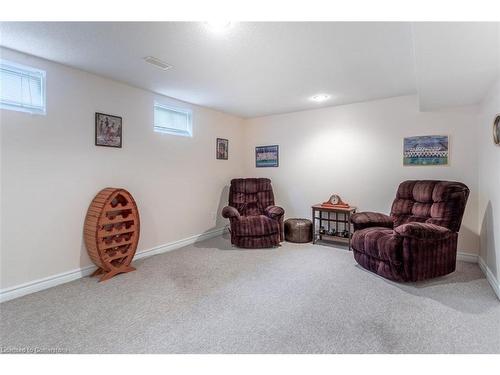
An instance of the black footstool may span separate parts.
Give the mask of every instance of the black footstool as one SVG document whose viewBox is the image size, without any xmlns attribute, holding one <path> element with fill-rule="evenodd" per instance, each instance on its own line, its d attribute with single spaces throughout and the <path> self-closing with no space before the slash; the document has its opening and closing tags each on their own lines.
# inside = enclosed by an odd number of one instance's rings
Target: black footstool
<svg viewBox="0 0 500 375">
<path fill-rule="evenodd" d="M 309 219 L 293 218 L 291 219 L 287 219 L 284 224 L 285 240 L 289 242 L 302 243 L 312 242 L 312 223 Z"/>
</svg>

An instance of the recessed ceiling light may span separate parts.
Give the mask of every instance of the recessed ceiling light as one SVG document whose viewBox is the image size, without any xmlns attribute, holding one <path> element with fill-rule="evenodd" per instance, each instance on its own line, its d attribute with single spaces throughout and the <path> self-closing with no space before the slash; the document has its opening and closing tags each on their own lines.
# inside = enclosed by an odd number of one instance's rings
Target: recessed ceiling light
<svg viewBox="0 0 500 375">
<path fill-rule="evenodd" d="M 316 94 L 309 99 L 312 101 L 319 102 L 323 102 L 329 99 L 330 99 L 330 95 L 326 94 Z"/>
<path fill-rule="evenodd" d="M 157 67 L 163 70 L 167 70 L 173 67 L 169 64 L 157 58 L 150 56 L 148 56 L 144 58 L 144 61 Z"/>
<path fill-rule="evenodd" d="M 211 21 L 205 23 L 208 29 L 213 32 L 216 33 L 222 33 L 226 31 L 231 28 L 232 24 L 232 22 L 226 21 Z"/>
</svg>

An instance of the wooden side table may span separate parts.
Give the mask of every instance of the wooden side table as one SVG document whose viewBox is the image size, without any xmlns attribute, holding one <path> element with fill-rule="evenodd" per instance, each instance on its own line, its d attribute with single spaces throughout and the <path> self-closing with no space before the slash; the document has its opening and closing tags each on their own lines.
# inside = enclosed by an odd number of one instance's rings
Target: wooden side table
<svg viewBox="0 0 500 375">
<path fill-rule="evenodd" d="M 348 245 L 349 250 L 351 250 L 351 239 L 352 233 L 350 219 L 352 215 L 356 212 L 356 207 L 342 208 L 335 208 L 322 206 L 321 204 L 312 205 L 312 221 L 313 225 L 312 229 L 313 233 L 313 244 L 315 244 L 318 239 L 322 241 L 339 242 Z M 337 235 L 342 228 L 343 229 L 347 230 L 348 237 L 344 237 Z M 327 226 L 325 234 L 319 233 L 319 229 L 324 226 L 324 222 Z M 336 235 L 329 235 L 327 234 L 331 229 L 335 229 Z M 324 213 L 326 213 L 326 217 L 324 217 Z"/>
</svg>

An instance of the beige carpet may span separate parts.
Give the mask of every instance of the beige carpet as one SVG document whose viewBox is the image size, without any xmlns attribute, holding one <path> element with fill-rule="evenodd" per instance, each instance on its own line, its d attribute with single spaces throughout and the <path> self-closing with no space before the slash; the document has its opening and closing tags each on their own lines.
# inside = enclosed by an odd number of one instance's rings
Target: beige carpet
<svg viewBox="0 0 500 375">
<path fill-rule="evenodd" d="M 459 262 L 456 273 L 429 282 L 414 284 L 395 284 L 357 267 L 351 252 L 342 249 L 308 244 L 302 245 L 286 243 L 279 249 L 261 250 L 246 250 L 232 249 L 227 237 L 218 237 L 188 247 L 135 262 L 138 270 L 99 284 L 96 279 L 86 278 L 1 304 L 0 346 L 3 351 L 24 350 L 55 351 L 75 353 L 494 353 L 500 353 L 500 304 L 477 265 Z"/>
</svg>

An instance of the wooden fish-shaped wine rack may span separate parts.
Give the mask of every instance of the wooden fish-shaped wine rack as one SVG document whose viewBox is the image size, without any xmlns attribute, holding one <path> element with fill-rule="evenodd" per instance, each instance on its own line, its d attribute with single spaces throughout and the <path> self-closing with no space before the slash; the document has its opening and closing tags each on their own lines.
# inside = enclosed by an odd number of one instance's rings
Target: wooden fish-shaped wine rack
<svg viewBox="0 0 500 375">
<path fill-rule="evenodd" d="M 116 188 L 105 188 L 98 193 L 91 203 L 87 212 L 84 228 L 84 237 L 89 256 L 98 268 L 93 275 L 101 275 L 100 281 L 105 281 L 118 274 L 135 270 L 130 264 L 135 254 L 139 238 L 140 226 L 139 213 L 135 201 L 129 192 L 124 189 Z"/>
</svg>

